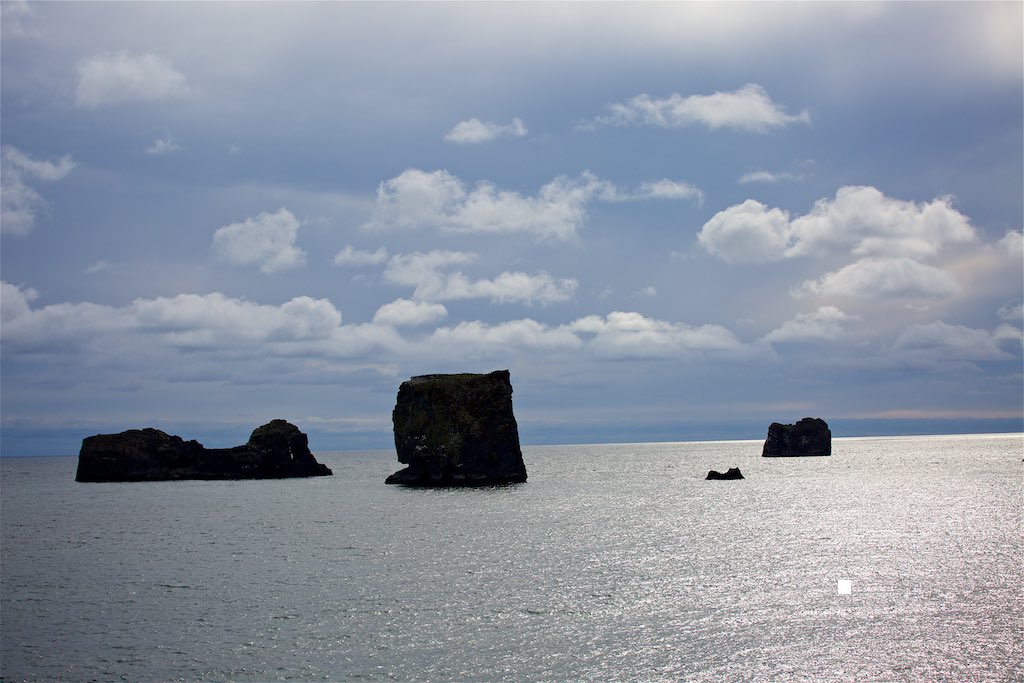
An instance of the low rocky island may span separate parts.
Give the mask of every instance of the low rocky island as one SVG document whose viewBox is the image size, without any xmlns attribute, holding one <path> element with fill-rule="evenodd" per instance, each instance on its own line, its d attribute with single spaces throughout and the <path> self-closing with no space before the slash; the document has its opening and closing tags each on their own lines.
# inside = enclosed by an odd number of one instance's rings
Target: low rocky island
<svg viewBox="0 0 1024 683">
<path fill-rule="evenodd" d="M 527 474 L 520 447 L 517 424 L 512 410 L 512 389 L 509 370 L 502 370 L 484 374 L 437 374 L 412 377 L 400 385 L 393 415 L 395 444 L 399 462 L 409 466 L 387 477 L 386 483 L 410 486 L 446 487 L 457 486 L 486 486 L 525 482 Z"/>
<path fill-rule="evenodd" d="M 84 438 L 80 452 L 76 480 L 80 482 L 124 482 L 199 479 L 208 480 L 284 478 L 333 475 L 331 470 L 315 459 L 308 447 L 308 437 L 294 425 L 278 418 L 254 430 L 247 444 L 227 449 L 208 449 L 195 440 L 188 441 L 153 428 L 127 430 L 118 434 L 97 435 Z"/>
<path fill-rule="evenodd" d="M 729 468 L 725 473 L 714 470 L 710 470 L 705 479 L 708 480 L 739 480 L 744 478 L 739 468 Z"/>
<path fill-rule="evenodd" d="M 770 425 L 762 453 L 762 457 L 819 456 L 827 456 L 831 454 L 831 432 L 826 422 L 819 418 L 806 417 L 794 424 L 786 424 L 774 423 Z"/>
</svg>

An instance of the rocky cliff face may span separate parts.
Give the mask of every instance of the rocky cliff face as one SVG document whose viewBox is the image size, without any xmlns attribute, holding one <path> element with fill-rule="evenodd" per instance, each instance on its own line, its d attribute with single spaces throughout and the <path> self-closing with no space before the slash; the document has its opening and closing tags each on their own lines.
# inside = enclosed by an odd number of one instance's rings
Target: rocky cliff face
<svg viewBox="0 0 1024 683">
<path fill-rule="evenodd" d="M 255 429 L 246 445 L 225 449 L 207 449 L 195 440 L 188 441 L 152 428 L 126 431 L 118 434 L 98 435 L 84 438 L 80 452 L 76 480 L 82 482 L 145 481 L 188 479 L 250 479 L 319 476 L 332 475 L 330 469 L 317 461 L 309 450 L 307 436 L 294 425 L 279 419 Z"/>
<path fill-rule="evenodd" d="M 763 449 L 762 456 L 767 457 L 790 456 L 826 456 L 831 454 L 831 432 L 826 422 L 819 418 L 806 417 L 794 424 L 771 423 Z"/>
<path fill-rule="evenodd" d="M 393 414 L 395 441 L 399 462 L 409 466 L 388 477 L 385 483 L 418 486 L 476 486 L 526 482 L 527 475 L 520 448 L 517 425 L 512 408 L 512 389 L 509 370 L 483 374 L 419 375 L 401 384 Z"/>
</svg>

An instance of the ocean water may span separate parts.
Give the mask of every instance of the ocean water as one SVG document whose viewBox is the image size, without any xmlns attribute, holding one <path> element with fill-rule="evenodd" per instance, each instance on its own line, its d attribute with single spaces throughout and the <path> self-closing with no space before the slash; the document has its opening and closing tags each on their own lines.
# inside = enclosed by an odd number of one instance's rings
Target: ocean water
<svg viewBox="0 0 1024 683">
<path fill-rule="evenodd" d="M 484 489 L 415 490 L 383 485 L 384 477 L 399 467 L 392 452 L 318 453 L 335 472 L 334 477 L 276 481 L 80 484 L 73 481 L 76 458 L 7 458 L 0 460 L 0 675 L 3 681 L 340 681 L 361 680 L 440 681 L 1024 681 L 1024 546 L 1022 521 L 1024 434 L 836 439 L 829 458 L 761 459 L 759 441 L 527 447 L 528 484 Z M 742 468 L 743 481 L 703 481 L 708 469 Z M 838 581 L 849 580 L 850 594 L 838 594 Z"/>
</svg>

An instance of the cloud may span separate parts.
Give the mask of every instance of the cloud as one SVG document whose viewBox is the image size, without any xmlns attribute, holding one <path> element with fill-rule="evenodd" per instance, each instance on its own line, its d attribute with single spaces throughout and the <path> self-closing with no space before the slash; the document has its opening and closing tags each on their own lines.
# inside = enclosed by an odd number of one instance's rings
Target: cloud
<svg viewBox="0 0 1024 683">
<path fill-rule="evenodd" d="M 396 327 L 405 326 L 417 326 L 438 321 L 447 316 L 447 310 L 444 305 L 436 303 L 421 302 L 404 299 L 398 299 L 380 307 L 373 317 L 373 324 Z"/>
<path fill-rule="evenodd" d="M 718 325 L 702 325 L 696 327 L 649 318 L 639 313 L 617 311 L 604 316 L 593 315 L 578 319 L 565 327 L 587 339 L 586 346 L 587 350 L 602 358 L 625 359 L 662 358 L 696 354 L 716 354 L 736 357 L 749 354 L 750 350 L 728 329 Z"/>
<path fill-rule="evenodd" d="M 737 90 L 706 95 L 696 95 L 684 96 L 675 93 L 664 99 L 655 99 L 646 94 L 639 95 L 627 101 L 609 105 L 610 114 L 580 123 L 579 128 L 589 130 L 610 126 L 648 126 L 664 128 L 676 128 L 698 124 L 714 129 L 729 128 L 752 132 L 762 132 L 796 123 L 810 124 L 810 116 L 806 109 L 797 115 L 787 114 L 770 99 L 763 87 L 756 84 L 747 84 Z"/>
<path fill-rule="evenodd" d="M 5 0 L 0 6 L 0 16 L 2 20 L 0 24 L 5 32 L 10 32 L 13 36 L 30 37 L 41 35 L 41 31 L 33 26 L 38 17 L 38 12 L 25 0 Z"/>
<path fill-rule="evenodd" d="M 434 323 L 448 313 L 443 305 L 400 299 L 380 307 L 371 323 L 343 324 L 341 312 L 329 300 L 300 296 L 278 305 L 267 305 L 215 293 L 139 299 L 120 307 L 87 303 L 62 303 L 33 308 L 34 290 L 5 283 L 0 284 L 0 337 L 6 357 L 25 356 L 47 368 L 51 354 L 80 368 L 79 381 L 93 373 L 97 382 L 108 381 L 123 370 L 137 382 L 162 381 L 252 383 L 283 376 L 300 383 L 321 383 L 325 370 L 339 371 L 338 361 L 382 367 L 411 360 L 421 365 L 425 358 L 446 363 L 477 357 L 507 357 L 511 354 L 536 352 L 583 354 L 597 360 L 698 358 L 731 362 L 752 358 L 761 350 L 741 343 L 731 332 L 717 325 L 692 326 L 648 318 L 638 313 L 615 312 L 605 316 L 589 316 L 563 325 L 548 325 L 528 318 L 497 323 L 466 321 L 432 330 L 427 336 L 411 340 L 402 337 L 398 329 Z"/>
<path fill-rule="evenodd" d="M 175 152 L 180 151 L 181 147 L 177 143 L 176 144 L 170 134 L 156 140 L 145 150 L 147 154 L 154 155 L 162 155 Z"/>
<path fill-rule="evenodd" d="M 605 201 L 622 202 L 655 199 L 668 199 L 672 200 L 687 199 L 696 200 L 699 205 L 703 204 L 704 194 L 700 189 L 686 182 L 664 178 L 659 180 L 642 182 L 635 190 L 621 191 L 610 185 L 601 191 L 597 198 Z"/>
<path fill-rule="evenodd" d="M 503 137 L 524 137 L 527 133 L 527 129 L 523 121 L 518 118 L 514 118 L 511 124 L 502 125 L 491 122 L 483 122 L 476 118 L 472 118 L 456 124 L 444 137 L 445 141 L 461 144 L 476 144 L 489 141 Z"/>
<path fill-rule="evenodd" d="M 1013 320 L 1024 320 L 1024 304 L 1019 302 L 1015 304 L 1008 304 L 1001 307 L 998 312 L 1000 319 L 1008 321 Z"/>
<path fill-rule="evenodd" d="M 388 253 L 386 249 L 382 247 L 372 252 L 357 250 L 351 245 L 346 245 L 346 247 L 335 256 L 333 262 L 336 265 L 344 265 L 359 266 L 378 265 L 388 260 Z"/>
<path fill-rule="evenodd" d="M 841 323 L 859 319 L 858 316 L 849 315 L 832 306 L 824 306 L 812 313 L 799 314 L 793 319 L 785 322 L 778 328 L 765 335 L 763 339 L 769 342 L 796 342 L 820 340 L 836 340 L 844 336 L 846 332 Z"/>
<path fill-rule="evenodd" d="M 254 304 L 243 299 L 231 298 L 219 293 L 206 295 L 184 294 L 172 298 L 140 299 L 133 302 L 127 312 L 134 324 L 145 330 L 162 332 L 178 342 L 193 346 L 217 345 L 218 341 L 241 338 L 256 342 L 269 342 L 322 339 L 329 338 L 342 323 L 342 315 L 328 299 L 315 299 L 304 296 L 296 297 L 278 307 Z"/>
<path fill-rule="evenodd" d="M 283 208 L 274 213 L 261 213 L 255 218 L 221 227 L 214 233 L 213 248 L 218 257 L 231 265 L 259 265 L 261 272 L 268 273 L 278 272 L 305 265 L 305 253 L 294 245 L 300 223 L 287 209 Z"/>
<path fill-rule="evenodd" d="M 962 288 L 947 271 L 903 257 L 897 258 L 868 258 L 859 260 L 836 271 L 830 272 L 815 280 L 804 281 L 794 292 L 797 297 L 809 294 L 826 297 L 880 298 L 944 298 L 958 294 Z"/>
<path fill-rule="evenodd" d="M 917 258 L 935 255 L 946 245 L 970 243 L 976 239 L 976 234 L 967 217 L 954 210 L 951 197 L 939 197 L 927 204 L 889 198 L 875 188 L 868 186 L 848 186 L 838 189 L 834 200 L 821 199 L 816 202 L 811 212 L 794 220 L 791 226 L 795 240 L 786 256 L 796 256 L 848 249 L 856 256 L 905 256 Z"/>
<path fill-rule="evenodd" d="M 977 362 L 1009 360 L 1013 357 L 999 347 L 996 335 L 986 330 L 934 321 L 929 323 L 912 325 L 899 334 L 893 342 L 883 353 L 884 358 L 911 367 L 934 370 L 943 369 L 945 363 L 958 361 L 972 363 Z"/>
<path fill-rule="evenodd" d="M 29 179 L 51 182 L 59 180 L 67 176 L 76 166 L 69 156 L 63 156 L 55 162 L 35 160 L 12 145 L 4 145 L 0 154 L 0 173 L 2 177 L 0 184 L 0 231 L 7 234 L 25 235 L 32 231 L 38 214 L 47 208 L 46 202 L 38 192 L 28 184 Z"/>
<path fill-rule="evenodd" d="M 455 176 L 443 170 L 428 172 L 411 169 L 379 185 L 374 213 L 364 229 L 379 230 L 394 228 L 434 228 L 444 232 L 467 233 L 528 233 L 542 240 L 574 241 L 585 217 L 585 204 L 604 186 L 600 180 L 586 173 L 575 179 L 560 177 L 543 186 L 536 197 L 528 197 L 515 192 L 498 190 L 492 183 L 481 182 L 470 190 Z"/>
<path fill-rule="evenodd" d="M 85 273 L 90 275 L 109 270 L 112 266 L 110 262 L 101 259 L 91 264 L 86 268 Z"/>
<path fill-rule="evenodd" d="M 0 282 L 0 322 L 6 323 L 31 313 L 31 302 L 38 298 L 38 292 L 33 289 L 15 285 L 5 282 Z"/>
<path fill-rule="evenodd" d="M 767 183 L 774 184 L 785 181 L 791 181 L 795 182 L 803 180 L 803 175 L 786 172 L 773 172 L 765 170 L 758 170 L 744 174 L 737 180 L 738 184 L 761 183 Z"/>
<path fill-rule="evenodd" d="M 808 214 L 790 220 L 788 212 L 777 208 L 770 209 L 752 198 L 719 212 L 702 227 L 697 239 L 709 252 L 730 263 L 769 261 L 800 256 L 850 253 L 856 256 L 904 257 L 919 258 L 935 255 L 947 245 L 968 243 L 976 240 L 976 234 L 967 217 L 954 210 L 950 197 L 940 197 L 926 204 L 894 199 L 869 186 L 847 186 L 839 189 L 834 199 L 819 199 Z"/>
<path fill-rule="evenodd" d="M 613 184 L 585 171 L 575 178 L 560 176 L 541 187 L 536 196 L 525 196 L 517 192 L 501 190 L 491 183 L 482 181 L 470 190 L 459 178 L 444 170 L 428 171 L 409 169 L 398 176 L 379 184 L 373 216 L 361 227 L 369 231 L 428 228 L 450 233 L 526 233 L 544 241 L 575 241 L 586 217 L 586 205 L 593 200 L 614 201 L 691 198 L 701 200 L 703 196 L 699 189 L 682 182 L 665 179 L 644 183 L 635 191 L 620 191 Z"/>
<path fill-rule="evenodd" d="M 741 204 L 732 206 L 717 213 L 705 223 L 698 235 L 698 241 L 707 251 L 728 263 L 753 263 L 777 260 L 784 256 L 791 238 L 789 215 L 786 211 L 776 208 L 771 209 L 756 200 L 748 199 Z"/>
<path fill-rule="evenodd" d="M 385 280 L 394 284 L 414 287 L 413 298 L 421 300 L 436 301 L 483 298 L 494 302 L 551 303 L 569 300 L 574 296 L 578 281 L 571 278 L 556 279 L 544 272 L 534 275 L 518 272 L 504 272 L 493 279 L 472 280 L 460 272 L 448 273 L 443 271 L 450 266 L 464 264 L 474 261 L 477 257 L 474 253 L 437 250 L 396 255 L 390 259 L 384 273 Z"/>
<path fill-rule="evenodd" d="M 172 347 L 230 347 L 241 342 L 255 343 L 324 339 L 330 337 L 341 324 L 341 313 L 326 299 L 296 297 L 279 306 L 262 305 L 217 293 L 203 295 L 191 294 L 135 300 L 127 306 L 117 307 L 87 303 L 63 303 L 32 310 L 30 304 L 37 296 L 33 290 L 3 283 L 3 338 L 5 342 L 24 345 L 61 341 L 65 342 L 118 334 L 148 335 Z"/>
<path fill-rule="evenodd" d="M 434 331 L 429 339 L 430 345 L 456 350 L 460 354 L 479 356 L 518 350 L 524 351 L 541 350 L 551 352 L 561 350 L 570 351 L 580 349 L 582 345 L 581 340 L 569 330 L 563 327 L 550 327 L 531 319 L 524 319 L 491 325 L 480 321 L 462 322 L 453 327 L 443 327 Z"/>
<path fill-rule="evenodd" d="M 188 96 L 192 91 L 185 77 L 166 59 L 153 54 L 134 55 L 124 51 L 93 56 L 79 61 L 76 66 L 79 78 L 75 98 L 76 107 L 91 108 L 128 102 L 145 102 L 169 100 Z"/>
</svg>

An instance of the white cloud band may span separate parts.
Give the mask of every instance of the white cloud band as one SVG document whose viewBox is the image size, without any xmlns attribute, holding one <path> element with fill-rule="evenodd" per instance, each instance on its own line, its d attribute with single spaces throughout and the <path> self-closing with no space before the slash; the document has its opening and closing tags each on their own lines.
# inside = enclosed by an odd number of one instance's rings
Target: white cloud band
<svg viewBox="0 0 1024 683">
<path fill-rule="evenodd" d="M 737 90 L 729 92 L 716 92 L 710 95 L 697 95 L 683 96 L 675 93 L 665 98 L 653 98 L 646 94 L 641 94 L 629 100 L 609 105 L 610 114 L 581 123 L 580 128 L 590 130 L 610 126 L 648 126 L 664 128 L 676 128 L 698 124 L 712 129 L 727 128 L 755 132 L 762 132 L 796 123 L 810 124 L 810 114 L 805 110 L 796 115 L 790 115 L 770 99 L 763 87 L 756 84 L 747 84 Z"/>
</svg>

